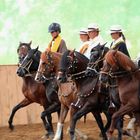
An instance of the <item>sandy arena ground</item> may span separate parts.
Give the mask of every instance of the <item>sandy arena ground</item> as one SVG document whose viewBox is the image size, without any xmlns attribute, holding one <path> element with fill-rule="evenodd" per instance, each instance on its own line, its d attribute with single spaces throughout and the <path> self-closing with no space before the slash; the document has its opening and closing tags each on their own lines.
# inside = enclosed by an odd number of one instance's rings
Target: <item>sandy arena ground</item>
<svg viewBox="0 0 140 140">
<path fill-rule="evenodd" d="M 0 130 L 0 140 L 45 140 L 41 138 L 45 132 L 42 124 L 31 124 L 29 125 L 16 125 L 14 131 L 11 132 L 8 127 L 1 127 Z M 96 122 L 88 120 L 87 120 L 85 124 L 84 125 L 83 121 L 79 121 L 77 126 L 82 132 L 88 136 L 88 140 L 101 140 L 101 138 L 99 138 L 99 128 L 97 126 Z M 66 134 L 66 130 L 69 124 L 67 121 L 64 128 L 64 140 L 69 140 L 69 136 L 70 135 Z M 125 137 L 124 135 L 123 140 L 131 140 L 131 138 L 128 138 L 126 135 Z M 56 122 L 54 125 L 54 129 L 56 129 Z M 80 140 L 79 137 L 78 140 Z"/>
</svg>

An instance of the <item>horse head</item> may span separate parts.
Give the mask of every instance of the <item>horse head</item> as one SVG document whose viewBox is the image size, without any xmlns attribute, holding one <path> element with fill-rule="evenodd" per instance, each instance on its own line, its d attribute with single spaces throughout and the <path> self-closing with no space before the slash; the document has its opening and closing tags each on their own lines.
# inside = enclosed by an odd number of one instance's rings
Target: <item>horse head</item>
<svg viewBox="0 0 140 140">
<path fill-rule="evenodd" d="M 23 60 L 22 61 L 19 65 L 19 69 L 18 67 L 17 72 L 18 76 L 24 77 L 25 76 L 28 74 L 32 74 L 30 73 L 37 71 L 38 65 L 39 65 L 40 53 L 42 52 L 38 51 L 38 47 L 35 49 L 30 49 L 27 53 Z"/>
<path fill-rule="evenodd" d="M 106 46 L 105 48 L 106 43 L 102 45 L 100 45 L 100 42 L 98 45 L 93 48 L 92 48 L 89 62 L 85 73 L 87 76 L 93 76 L 98 74 L 100 69 L 103 65 L 103 60 L 105 55 L 108 51 L 109 50 Z"/>
<path fill-rule="evenodd" d="M 45 82 L 46 80 L 53 79 L 55 76 L 58 70 L 57 71 L 58 67 L 57 69 L 60 59 L 61 56 L 63 56 L 59 53 L 55 52 L 51 52 L 50 50 L 47 50 L 41 54 L 41 56 L 38 69 L 37 73 L 35 77 L 35 80 L 38 82 Z"/>
<path fill-rule="evenodd" d="M 69 76 L 72 76 L 77 73 L 84 71 L 86 69 L 88 61 L 89 61 L 88 58 L 87 58 L 82 54 L 74 50 L 73 51 L 67 50 L 62 56 L 62 57 L 60 61 L 60 71 L 59 71 L 57 79 L 61 82 L 66 82 Z"/>
<path fill-rule="evenodd" d="M 122 77 L 126 75 L 127 73 L 127 76 L 132 75 L 129 73 L 134 72 L 138 69 L 137 68 L 132 60 L 127 56 L 123 53 L 119 51 L 115 50 L 109 50 L 105 56 L 105 59 L 103 63 L 103 66 L 100 73 L 100 81 L 105 82 L 107 82 L 109 77 L 113 78 L 114 77 Z"/>
<path fill-rule="evenodd" d="M 19 60 L 19 65 L 21 63 L 24 58 L 27 54 L 27 53 L 31 48 L 32 41 L 28 42 L 30 43 L 24 43 L 20 42 L 18 48 L 17 47 L 17 52 Z"/>
</svg>

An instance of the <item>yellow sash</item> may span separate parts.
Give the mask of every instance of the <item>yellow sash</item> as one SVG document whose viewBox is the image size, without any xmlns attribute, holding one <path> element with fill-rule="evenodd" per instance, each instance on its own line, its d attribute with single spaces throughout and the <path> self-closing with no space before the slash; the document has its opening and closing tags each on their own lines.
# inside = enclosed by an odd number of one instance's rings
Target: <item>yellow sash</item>
<svg viewBox="0 0 140 140">
<path fill-rule="evenodd" d="M 49 50 L 50 48 L 51 52 L 57 52 L 61 42 L 62 38 L 58 35 L 57 39 L 56 37 L 53 44 L 53 47 L 52 44 L 53 40 L 49 43 L 48 48 Z"/>
<path fill-rule="evenodd" d="M 82 54 L 84 54 L 88 48 L 89 47 L 88 44 L 86 44 L 83 46 L 82 47 L 79 52 Z"/>
<path fill-rule="evenodd" d="M 125 42 L 121 40 L 122 41 L 120 41 L 114 45 L 113 45 L 109 48 L 114 49 L 119 49 L 115 47 L 120 43 Z"/>
</svg>

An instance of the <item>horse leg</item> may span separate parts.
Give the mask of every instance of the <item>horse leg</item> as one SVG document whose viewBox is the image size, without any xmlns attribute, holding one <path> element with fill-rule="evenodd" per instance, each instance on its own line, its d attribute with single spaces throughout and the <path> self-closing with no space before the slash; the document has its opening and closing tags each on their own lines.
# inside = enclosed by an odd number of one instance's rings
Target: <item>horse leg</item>
<svg viewBox="0 0 140 140">
<path fill-rule="evenodd" d="M 75 137 L 79 136 L 81 140 L 82 139 L 87 139 L 84 137 L 88 137 L 85 135 L 83 135 L 83 133 L 77 129 L 75 129 Z M 70 109 L 70 123 L 71 121 L 73 116 L 77 111 L 77 109 L 72 107 Z M 68 127 L 68 133 L 70 131 L 70 127 Z"/>
<path fill-rule="evenodd" d="M 111 124 L 111 114 L 107 111 L 103 111 L 104 115 L 105 114 L 107 121 L 107 122 L 104 128 L 105 130 L 106 133 L 109 128 Z"/>
<path fill-rule="evenodd" d="M 105 130 L 103 122 L 101 116 L 99 112 L 92 111 L 92 113 L 97 123 L 99 128 L 100 128 L 103 139 L 103 140 L 107 140 L 106 130 Z"/>
<path fill-rule="evenodd" d="M 62 140 L 63 138 L 63 128 L 64 122 L 68 113 L 69 108 L 62 103 L 61 102 L 61 107 L 59 120 L 57 124 L 57 127 L 54 139 L 52 140 Z"/>
<path fill-rule="evenodd" d="M 70 132 L 70 139 L 72 140 L 76 140 L 75 133 L 75 128 L 77 120 L 81 118 L 83 116 L 90 112 L 91 112 L 92 107 L 87 105 L 89 104 L 88 103 L 86 104 L 79 110 L 73 115 L 71 120 L 69 134 Z"/>
<path fill-rule="evenodd" d="M 53 139 L 54 135 L 54 132 L 52 122 L 52 118 L 51 114 L 55 112 L 60 112 L 60 104 L 58 103 L 54 103 L 45 110 L 41 113 L 41 118 L 43 122 L 45 129 L 47 130 L 47 134 L 45 135 L 47 139 L 48 138 Z"/>
<path fill-rule="evenodd" d="M 119 110 L 112 115 L 112 120 L 111 125 L 109 131 L 109 137 L 112 136 L 113 133 L 115 128 L 116 121 L 118 117 L 121 117 L 128 113 L 133 111 L 135 107 L 130 104 L 127 104 L 121 107 L 120 108 Z"/>
<path fill-rule="evenodd" d="M 118 117 L 118 119 L 116 121 L 116 128 L 118 131 L 118 140 L 122 140 L 123 130 L 123 115 L 122 117 Z"/>
<path fill-rule="evenodd" d="M 14 127 L 12 123 L 13 121 L 14 116 L 17 110 L 19 110 L 19 109 L 24 107 L 32 103 L 31 101 L 26 98 L 24 99 L 12 109 L 12 112 L 10 116 L 8 121 L 9 125 L 9 127 L 12 131 L 14 128 Z"/>
<path fill-rule="evenodd" d="M 140 113 L 138 112 L 137 111 L 134 115 L 136 119 L 134 123 L 134 128 L 136 135 L 134 136 L 136 140 L 140 140 Z"/>
<path fill-rule="evenodd" d="M 52 133 L 52 137 L 53 137 L 53 133 L 52 126 L 49 124 L 52 124 L 52 118 L 51 114 L 46 114 L 46 110 L 44 110 L 41 114 L 41 118 L 43 122 L 45 129 L 47 132 L 45 135 L 46 138 L 50 138 L 49 137 Z"/>
</svg>

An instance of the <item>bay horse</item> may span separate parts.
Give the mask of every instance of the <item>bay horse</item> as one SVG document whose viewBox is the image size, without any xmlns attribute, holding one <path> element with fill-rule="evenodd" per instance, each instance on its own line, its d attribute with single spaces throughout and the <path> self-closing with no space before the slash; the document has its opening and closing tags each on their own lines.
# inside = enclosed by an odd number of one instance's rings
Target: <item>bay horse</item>
<svg viewBox="0 0 140 140">
<path fill-rule="evenodd" d="M 35 49 L 30 49 L 22 60 L 20 59 L 19 67 L 17 70 L 17 72 L 18 76 L 22 77 L 23 80 L 22 91 L 25 97 L 25 99 L 20 103 L 16 106 L 14 107 L 11 115 L 9 119 L 9 124 L 11 129 L 13 127 L 12 122 L 14 115 L 17 110 L 30 104 L 35 102 L 43 106 L 44 110 L 41 114 L 41 118 L 43 122 L 44 126 L 47 131 L 47 133 L 45 136 L 50 138 L 51 139 L 53 138 L 54 132 L 52 125 L 52 118 L 51 113 L 53 112 L 57 112 L 59 116 L 60 108 L 59 106 L 54 108 L 52 107 L 54 103 L 50 103 L 46 97 L 46 89 L 43 83 L 38 83 L 34 80 L 35 74 L 37 70 L 39 63 L 41 51 L 38 51 L 38 47 Z M 51 85 L 53 85 L 49 82 L 51 81 L 46 81 L 46 84 Z M 20 54 L 20 50 L 22 47 L 21 45 L 18 50 L 19 54 Z M 51 86 L 49 86 L 48 88 L 49 90 Z M 20 55 L 18 56 L 21 57 Z M 46 117 L 47 115 L 47 119 Z M 55 100 L 55 97 L 54 98 Z"/>
<path fill-rule="evenodd" d="M 96 104 L 98 103 L 98 98 L 97 89 L 98 89 L 96 85 L 97 81 L 97 78 L 90 77 L 86 77 L 85 75 L 85 71 L 88 63 L 89 61 L 86 57 L 78 52 L 74 51 L 73 52 L 68 50 L 63 54 L 60 65 L 60 72 L 58 76 L 60 78 L 58 78 L 61 82 L 65 82 L 68 81 L 69 77 L 76 83 L 77 87 L 77 94 L 79 94 L 79 96 L 83 98 L 84 102 L 82 105 L 79 101 L 81 100 L 75 100 L 77 101 L 76 104 L 73 103 L 74 108 L 77 108 L 77 112 L 75 112 L 73 116 L 72 115 L 70 134 L 72 140 L 75 139 L 76 139 L 74 134 L 76 121 L 84 115 L 85 115 L 90 112 L 93 114 L 96 120 L 99 127 L 104 138 L 105 139 L 107 139 L 105 132 L 106 132 L 104 128 L 102 120 L 98 106 L 100 104 Z M 82 94 L 82 92 L 86 93 L 88 94 Z M 87 99 L 87 98 L 89 99 L 89 98 L 93 100 L 88 100 Z M 92 97 L 92 96 L 94 96 L 94 101 Z M 107 116 L 108 118 L 108 114 L 106 114 Z M 110 117 L 109 121 L 111 119 Z M 91 103 L 92 101 L 92 105 Z"/>
<path fill-rule="evenodd" d="M 104 46 L 107 44 L 106 43 L 102 45 L 99 44 L 93 48 L 92 48 L 89 62 L 85 73 L 86 73 L 86 75 L 90 76 L 94 76 L 99 74 L 100 70 L 101 69 L 103 65 L 104 57 L 109 50 L 109 48 Z M 113 79 L 110 79 L 108 84 L 107 85 L 103 84 L 103 86 L 100 82 L 101 85 L 100 86 L 99 93 L 100 91 L 102 95 L 102 91 L 106 91 L 106 93 L 105 93 L 109 98 L 108 97 L 110 104 L 108 108 L 108 112 L 109 111 L 111 115 L 117 110 L 119 109 L 121 104 L 120 101 L 118 91 L 118 87 L 115 81 L 116 81 L 116 80 L 112 78 Z M 123 117 L 122 117 L 118 119 L 116 124 L 116 128 L 118 131 L 118 139 L 120 140 L 122 139 L 122 135 L 124 132 L 122 128 L 123 128 Z M 126 134 L 128 135 L 127 132 Z"/>
<path fill-rule="evenodd" d="M 56 52 L 52 52 L 49 50 L 47 50 L 41 54 L 40 65 L 39 63 L 38 71 L 35 78 L 38 81 L 44 81 L 46 79 L 50 79 L 54 77 L 56 81 L 56 85 L 60 86 L 59 87 L 58 93 L 59 99 L 61 103 L 61 107 L 60 116 L 58 121 L 57 128 L 55 136 L 53 140 L 58 140 L 63 139 L 63 128 L 64 122 L 69 110 L 71 103 L 75 100 L 77 95 L 76 96 L 76 91 L 77 91 L 75 83 L 72 81 L 65 84 L 61 83 L 58 82 L 56 78 L 59 71 L 59 63 L 62 56 L 62 54 Z M 71 110 L 70 114 L 74 113 Z"/>
<path fill-rule="evenodd" d="M 31 48 L 31 45 L 32 41 L 28 43 L 24 43 L 20 42 L 17 50 L 19 62 L 18 66 L 21 62 L 22 62 L 27 53 Z M 12 131 L 14 128 L 14 127 L 12 123 L 13 123 L 13 119 L 15 114 L 17 110 L 23 107 L 28 105 L 29 103 L 29 102 L 26 98 L 24 99 L 17 105 L 12 109 L 12 112 L 9 118 L 8 124 L 9 122 L 9 127 Z"/>
<path fill-rule="evenodd" d="M 126 114 L 128 114 L 132 112 L 136 118 L 136 126 L 140 127 L 140 112 L 139 114 L 140 108 L 140 96 L 139 92 L 140 86 L 140 72 L 138 68 L 130 58 L 121 52 L 116 50 L 111 50 L 106 54 L 103 66 L 100 73 L 100 78 L 101 82 L 106 83 L 108 82 L 108 78 L 116 78 L 117 80 L 118 88 L 119 92 L 119 96 L 121 104 L 121 106 L 118 111 L 117 111 L 113 114 L 112 119 L 111 125 L 109 131 L 109 136 L 111 137 L 114 131 L 114 128 L 116 123 L 116 119 Z"/>
</svg>

